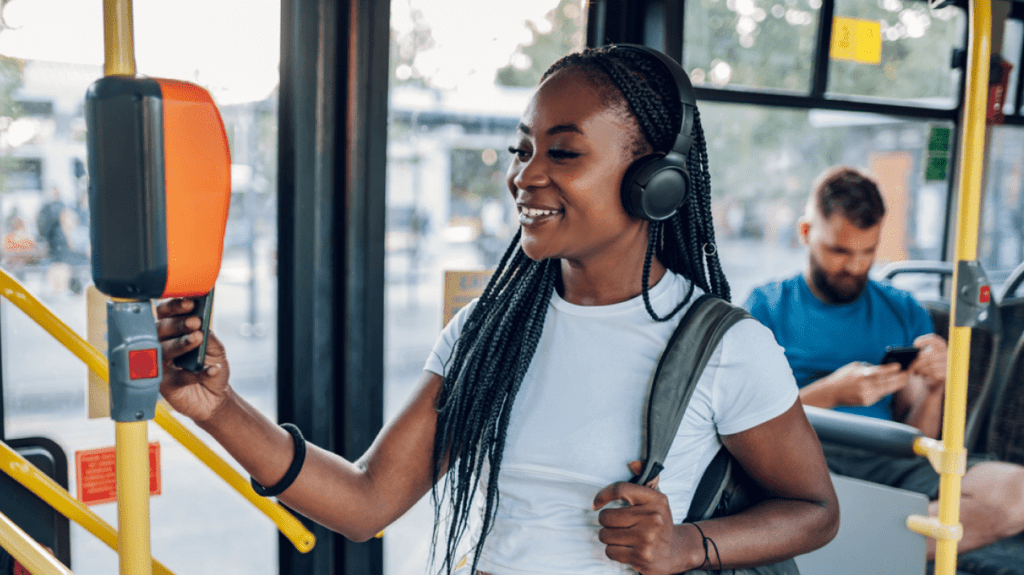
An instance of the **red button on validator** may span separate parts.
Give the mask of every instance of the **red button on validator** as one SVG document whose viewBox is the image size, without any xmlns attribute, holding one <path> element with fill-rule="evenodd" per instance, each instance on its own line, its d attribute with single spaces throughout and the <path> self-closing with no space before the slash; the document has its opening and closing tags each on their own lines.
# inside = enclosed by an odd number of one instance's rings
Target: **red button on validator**
<svg viewBox="0 0 1024 575">
<path fill-rule="evenodd" d="M 128 364 L 129 362 L 129 375 L 132 380 L 139 379 L 156 378 L 159 374 L 159 367 L 157 359 L 157 348 L 146 349 L 129 351 Z"/>
</svg>

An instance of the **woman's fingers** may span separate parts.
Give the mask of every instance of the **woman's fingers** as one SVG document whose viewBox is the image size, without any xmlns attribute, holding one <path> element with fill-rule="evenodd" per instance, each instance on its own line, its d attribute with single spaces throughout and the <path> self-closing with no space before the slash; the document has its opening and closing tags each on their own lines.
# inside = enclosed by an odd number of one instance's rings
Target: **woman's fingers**
<svg viewBox="0 0 1024 575">
<path fill-rule="evenodd" d="M 198 347 L 202 340 L 202 333 L 197 331 L 193 331 L 180 336 L 171 338 L 161 338 L 162 353 L 165 366 L 171 366 L 174 359 L 189 351 Z"/>
<path fill-rule="evenodd" d="M 163 318 L 191 313 L 195 306 L 194 300 L 187 298 L 172 298 L 163 300 L 157 303 L 156 309 L 158 318 Z"/>
<path fill-rule="evenodd" d="M 198 331 L 202 326 L 202 320 L 197 316 L 192 315 L 188 316 L 174 316 L 158 320 L 157 323 L 157 337 L 161 340 L 172 338 L 188 333 Z"/>
</svg>

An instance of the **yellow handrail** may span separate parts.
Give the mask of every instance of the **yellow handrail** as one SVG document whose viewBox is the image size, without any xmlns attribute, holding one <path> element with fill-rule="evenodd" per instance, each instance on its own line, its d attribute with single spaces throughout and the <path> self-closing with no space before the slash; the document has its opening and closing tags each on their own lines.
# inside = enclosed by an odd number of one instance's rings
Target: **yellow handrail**
<svg viewBox="0 0 1024 575">
<path fill-rule="evenodd" d="M 94 513 L 79 501 L 71 496 L 64 488 L 5 443 L 0 442 L 0 469 L 31 492 L 63 515 L 81 526 L 109 547 L 116 551 L 118 547 L 117 530 Z M 171 571 L 154 559 L 152 563 L 153 574 L 161 575 L 174 575 Z"/>
<path fill-rule="evenodd" d="M 965 471 L 964 431 L 971 332 L 970 327 L 956 326 L 957 306 L 960 288 L 960 262 L 976 261 L 982 184 L 991 43 L 991 0 L 970 0 L 969 7 L 970 30 L 965 101 L 963 120 L 964 134 L 960 149 L 959 182 L 955 261 L 953 283 L 956 290 L 951 298 L 950 335 L 941 445 L 921 446 L 919 451 L 926 451 L 940 472 L 939 509 L 937 518 L 912 517 L 908 523 L 915 531 L 926 533 L 936 539 L 935 575 L 954 575 L 956 571 L 958 542 L 962 536 L 962 527 L 959 521 L 961 479 Z"/>
<path fill-rule="evenodd" d="M 0 546 L 9 551 L 14 558 L 33 575 L 74 575 L 71 571 L 50 554 L 38 543 L 30 537 L 7 517 L 0 513 Z"/>
<path fill-rule="evenodd" d="M 240 474 L 190 431 L 172 415 L 169 407 L 162 401 L 157 404 L 154 421 L 219 476 L 273 521 L 281 532 L 290 540 L 298 551 L 305 553 L 312 549 L 315 544 L 315 537 L 303 524 L 280 505 L 270 499 L 258 496 L 252 489 L 249 481 Z M 84 362 L 88 368 L 105 381 L 110 381 L 107 359 L 79 335 L 71 329 L 6 271 L 0 268 L 0 294 L 8 299 L 72 353 Z"/>
</svg>

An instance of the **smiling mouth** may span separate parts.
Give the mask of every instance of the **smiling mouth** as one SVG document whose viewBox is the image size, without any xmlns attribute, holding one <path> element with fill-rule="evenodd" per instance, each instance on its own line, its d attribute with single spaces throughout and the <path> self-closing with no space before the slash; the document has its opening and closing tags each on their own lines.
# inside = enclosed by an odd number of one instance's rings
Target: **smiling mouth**
<svg viewBox="0 0 1024 575">
<path fill-rule="evenodd" d="M 524 206 L 520 206 L 519 220 L 521 224 L 528 225 L 538 223 L 554 216 L 561 214 L 561 210 L 556 210 L 533 208 Z"/>
</svg>

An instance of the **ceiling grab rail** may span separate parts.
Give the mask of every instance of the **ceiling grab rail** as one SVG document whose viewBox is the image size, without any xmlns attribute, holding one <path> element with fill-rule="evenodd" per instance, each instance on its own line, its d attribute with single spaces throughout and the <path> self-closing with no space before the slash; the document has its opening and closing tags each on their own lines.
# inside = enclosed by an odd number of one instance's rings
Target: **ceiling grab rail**
<svg viewBox="0 0 1024 575">
<path fill-rule="evenodd" d="M 963 116 L 964 136 L 960 144 L 955 263 L 953 279 L 955 290 L 951 302 L 946 390 L 943 411 L 942 442 L 918 440 L 915 444 L 915 452 L 927 456 L 940 475 L 938 517 L 911 516 L 907 521 L 908 527 L 917 532 L 936 539 L 935 575 L 956 575 L 957 545 L 963 532 L 959 518 L 962 477 L 966 466 L 966 451 L 964 447 L 964 434 L 971 328 L 985 319 L 987 306 L 992 296 L 990 286 L 977 261 L 978 232 L 985 139 L 989 65 L 991 46 L 991 0 L 969 0 L 968 13 L 970 22 L 966 89 Z"/>
<path fill-rule="evenodd" d="M 225 461 L 174 417 L 166 404 L 161 400 L 156 407 L 155 422 L 207 466 L 273 521 L 281 532 L 301 552 L 309 552 L 315 543 L 315 537 L 298 519 L 279 504 L 267 498 L 258 496 L 252 489 L 248 479 L 244 477 Z M 85 363 L 87 367 L 104 381 L 109 381 L 107 358 L 61 320 L 11 275 L 0 267 L 0 294 L 11 302 L 73 354 Z"/>
</svg>

